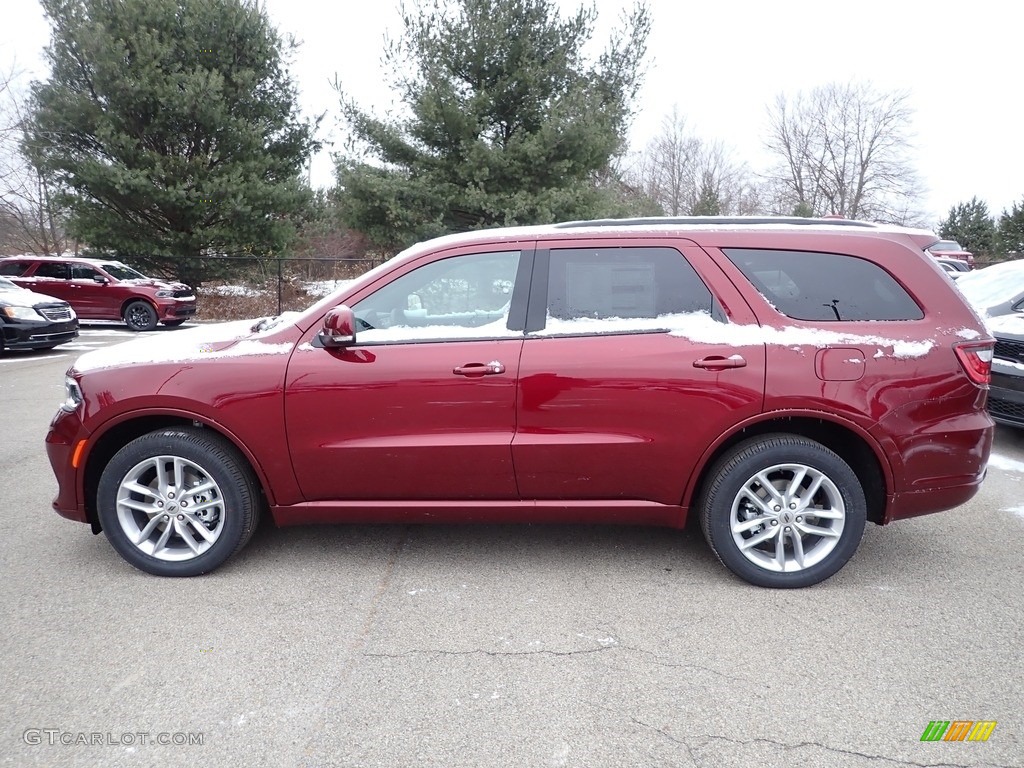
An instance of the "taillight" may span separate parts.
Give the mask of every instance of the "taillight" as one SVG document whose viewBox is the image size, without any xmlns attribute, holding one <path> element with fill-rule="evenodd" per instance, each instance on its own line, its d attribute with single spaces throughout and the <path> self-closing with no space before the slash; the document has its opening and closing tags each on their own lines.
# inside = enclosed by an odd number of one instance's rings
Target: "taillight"
<svg viewBox="0 0 1024 768">
<path fill-rule="evenodd" d="M 961 365 L 972 382 L 979 385 L 989 385 L 991 377 L 991 369 L 994 347 L 994 342 L 985 342 L 981 343 L 959 343 L 954 345 L 954 350 Z"/>
</svg>

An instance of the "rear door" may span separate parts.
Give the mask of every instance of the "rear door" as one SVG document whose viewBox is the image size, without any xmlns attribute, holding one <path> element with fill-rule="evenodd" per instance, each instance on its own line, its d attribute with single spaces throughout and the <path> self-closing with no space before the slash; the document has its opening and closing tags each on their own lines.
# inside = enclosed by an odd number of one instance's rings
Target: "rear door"
<svg viewBox="0 0 1024 768">
<path fill-rule="evenodd" d="M 539 243 L 520 371 L 516 433 L 512 448 L 519 488 L 524 499 L 644 500 L 679 505 L 688 477 L 706 448 L 734 424 L 762 411 L 765 375 L 765 351 L 763 343 L 746 343 L 733 324 L 756 322 L 749 307 L 710 257 L 690 241 L 654 240 Z"/>
<path fill-rule="evenodd" d="M 67 263 L 58 261 L 40 261 L 35 264 L 35 268 L 30 270 L 22 278 L 14 280 L 16 283 L 33 291 L 69 302 L 78 310 L 71 298 L 73 294 L 70 284 L 70 268 Z"/>
</svg>

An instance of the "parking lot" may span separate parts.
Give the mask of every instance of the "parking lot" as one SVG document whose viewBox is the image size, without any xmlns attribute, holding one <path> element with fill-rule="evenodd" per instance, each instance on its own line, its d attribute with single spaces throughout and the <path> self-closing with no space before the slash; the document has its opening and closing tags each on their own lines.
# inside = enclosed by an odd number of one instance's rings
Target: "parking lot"
<svg viewBox="0 0 1024 768">
<path fill-rule="evenodd" d="M 4 702 L 0 763 L 15 766 L 723 766 L 1024 766 L 1024 597 L 1020 546 L 1024 543 L 1024 433 L 999 427 L 985 487 L 971 503 L 954 511 L 869 529 L 855 558 L 833 579 L 804 591 L 770 591 L 745 585 L 718 564 L 697 530 L 586 526 L 348 526 L 277 529 L 264 524 L 246 549 L 209 577 L 163 580 L 134 571 L 99 535 L 50 511 L 56 487 L 42 442 L 62 393 L 63 372 L 81 352 L 134 337 L 118 325 L 85 325 L 80 340 L 47 353 L 12 353 L 0 359 L 0 559 L 4 565 L 0 694 Z M 997 721 L 987 742 L 921 742 L 922 732 L 933 721 Z M 172 328 L 150 333 L 155 343 Z"/>
</svg>

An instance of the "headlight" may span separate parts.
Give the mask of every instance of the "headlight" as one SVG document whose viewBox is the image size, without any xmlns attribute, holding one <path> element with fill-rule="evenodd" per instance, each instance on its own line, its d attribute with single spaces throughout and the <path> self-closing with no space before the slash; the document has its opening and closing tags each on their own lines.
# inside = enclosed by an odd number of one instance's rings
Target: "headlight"
<svg viewBox="0 0 1024 768">
<path fill-rule="evenodd" d="M 158 290 L 154 295 L 158 298 L 173 298 L 173 291 L 169 290 Z"/>
<path fill-rule="evenodd" d="M 69 413 L 74 412 L 81 405 L 84 400 L 83 394 L 76 380 L 69 376 L 65 376 L 65 401 L 60 405 L 61 409 Z"/>
<path fill-rule="evenodd" d="M 6 306 L 0 308 L 0 313 L 11 319 L 30 320 L 39 320 L 44 319 L 34 308 L 21 306 Z"/>
</svg>

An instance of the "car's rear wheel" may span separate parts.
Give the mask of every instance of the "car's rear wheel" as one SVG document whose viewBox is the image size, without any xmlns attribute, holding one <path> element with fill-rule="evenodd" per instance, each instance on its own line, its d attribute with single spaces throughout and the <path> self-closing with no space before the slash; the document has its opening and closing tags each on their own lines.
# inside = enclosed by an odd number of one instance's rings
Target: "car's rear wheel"
<svg viewBox="0 0 1024 768">
<path fill-rule="evenodd" d="M 779 588 L 805 587 L 821 582 L 838 572 L 854 553 L 862 537 L 866 520 L 866 503 L 861 481 L 847 463 L 833 451 L 810 439 L 793 435 L 767 435 L 740 443 L 724 455 L 712 469 L 700 503 L 701 525 L 710 547 L 726 567 L 742 579 L 759 586 Z"/>
<path fill-rule="evenodd" d="M 158 321 L 156 310 L 148 302 L 141 300 L 136 300 L 127 305 L 124 311 L 123 320 L 130 330 L 138 332 L 146 331 L 150 331 L 156 328 Z"/>
<path fill-rule="evenodd" d="M 97 497 L 98 517 L 111 545 L 133 566 L 159 576 L 193 576 L 214 570 L 245 545 L 255 529 L 261 504 L 259 487 L 247 462 L 226 439 L 200 428 L 165 429 L 144 435 L 125 445 L 110 461 L 101 475 Z"/>
</svg>

